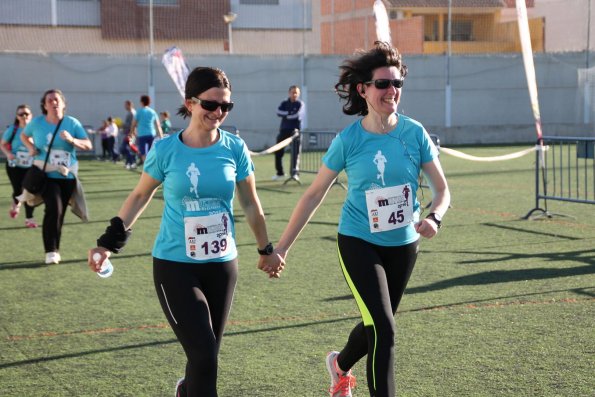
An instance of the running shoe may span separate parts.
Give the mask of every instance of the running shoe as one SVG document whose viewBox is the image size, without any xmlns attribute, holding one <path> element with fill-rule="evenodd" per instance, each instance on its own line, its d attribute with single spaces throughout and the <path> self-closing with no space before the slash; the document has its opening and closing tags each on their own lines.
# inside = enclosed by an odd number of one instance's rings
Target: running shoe
<svg viewBox="0 0 595 397">
<path fill-rule="evenodd" d="M 25 221 L 25 226 L 28 228 L 36 228 L 38 227 L 38 223 L 32 218 L 27 218 Z"/>
<path fill-rule="evenodd" d="M 61 262 L 61 257 L 59 253 L 57 252 L 48 252 L 47 254 L 46 252 L 45 263 L 48 264 L 59 264 L 60 260 Z"/>
<path fill-rule="evenodd" d="M 19 202 L 16 204 L 13 202 L 9 211 L 9 215 L 12 219 L 16 219 L 18 216 L 20 212 L 21 203 Z"/>
<path fill-rule="evenodd" d="M 344 372 L 339 369 L 337 363 L 337 357 L 339 356 L 339 352 L 333 351 L 326 356 L 326 366 L 331 378 L 331 386 L 329 389 L 329 393 L 330 397 L 352 397 L 351 389 L 356 387 L 356 378 L 352 374 L 351 370 Z"/>
<path fill-rule="evenodd" d="M 185 378 L 180 378 L 177 382 L 175 392 L 175 396 L 173 397 L 185 397 L 187 394 L 185 383 Z"/>
<path fill-rule="evenodd" d="M 274 181 L 280 180 L 285 178 L 285 174 L 281 175 L 274 175 L 272 178 L 273 182 Z"/>
</svg>

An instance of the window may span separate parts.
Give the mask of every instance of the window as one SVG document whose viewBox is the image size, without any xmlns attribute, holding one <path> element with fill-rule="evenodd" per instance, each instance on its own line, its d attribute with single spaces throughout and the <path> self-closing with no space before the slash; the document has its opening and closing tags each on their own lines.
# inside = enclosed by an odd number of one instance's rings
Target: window
<svg viewBox="0 0 595 397">
<path fill-rule="evenodd" d="M 464 21 L 453 20 L 451 27 L 451 37 L 452 41 L 473 41 L 473 22 L 468 20 Z M 447 37 L 447 30 L 448 28 L 447 21 L 445 21 L 444 28 L 444 34 L 445 40 Z"/>
<path fill-rule="evenodd" d="M 241 0 L 238 2 L 242 5 L 279 5 L 279 0 Z"/>
</svg>

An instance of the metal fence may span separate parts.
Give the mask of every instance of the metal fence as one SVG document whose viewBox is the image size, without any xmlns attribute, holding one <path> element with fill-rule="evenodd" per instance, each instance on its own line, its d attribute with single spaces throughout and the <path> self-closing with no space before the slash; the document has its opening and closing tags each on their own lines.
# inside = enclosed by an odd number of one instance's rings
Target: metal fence
<svg viewBox="0 0 595 397">
<path fill-rule="evenodd" d="M 337 133 L 333 131 L 309 131 L 305 132 L 302 132 L 301 141 L 301 152 L 299 164 L 299 171 L 305 173 L 312 173 L 316 174 L 322 164 L 322 157 L 326 152 Z M 338 184 L 345 189 L 345 185 L 340 180 L 340 176 L 335 180 L 334 184 Z"/>
<path fill-rule="evenodd" d="M 595 151 L 595 137 L 561 137 L 545 136 L 540 150 L 536 150 L 535 183 L 535 208 L 528 212 L 524 219 L 528 219 L 537 211 L 543 216 L 551 217 L 555 215 L 548 211 L 547 200 L 553 200 L 589 204 L 595 204 L 595 163 L 594 159 Z"/>
</svg>

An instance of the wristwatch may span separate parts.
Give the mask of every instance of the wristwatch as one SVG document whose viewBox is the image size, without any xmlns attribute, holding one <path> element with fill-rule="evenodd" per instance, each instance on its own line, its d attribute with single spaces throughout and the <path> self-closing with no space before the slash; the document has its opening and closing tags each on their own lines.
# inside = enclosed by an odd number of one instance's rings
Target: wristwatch
<svg viewBox="0 0 595 397">
<path fill-rule="evenodd" d="M 442 216 L 437 213 L 433 212 L 434 213 L 430 213 L 426 218 L 427 219 L 431 219 L 437 226 L 437 228 L 441 228 L 442 218 Z"/>
<path fill-rule="evenodd" d="M 258 253 L 261 255 L 270 255 L 272 254 L 274 249 L 272 243 L 269 242 L 264 248 L 264 249 L 257 248 Z"/>
</svg>

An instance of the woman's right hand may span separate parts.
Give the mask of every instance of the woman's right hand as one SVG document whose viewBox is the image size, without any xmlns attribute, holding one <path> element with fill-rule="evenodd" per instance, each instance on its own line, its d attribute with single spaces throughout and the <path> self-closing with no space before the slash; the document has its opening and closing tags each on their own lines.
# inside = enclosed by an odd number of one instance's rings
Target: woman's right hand
<svg viewBox="0 0 595 397">
<path fill-rule="evenodd" d="M 88 264 L 90 268 L 94 273 L 100 271 L 101 265 L 107 257 L 108 259 L 112 252 L 106 249 L 107 248 L 99 247 L 88 250 Z M 96 260 L 92 258 L 97 255 L 95 254 L 100 254 L 100 259 Z"/>
</svg>

